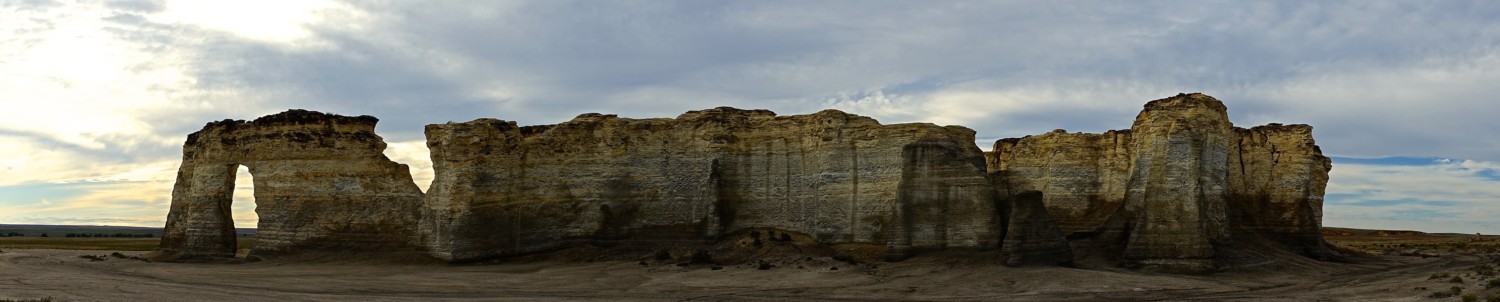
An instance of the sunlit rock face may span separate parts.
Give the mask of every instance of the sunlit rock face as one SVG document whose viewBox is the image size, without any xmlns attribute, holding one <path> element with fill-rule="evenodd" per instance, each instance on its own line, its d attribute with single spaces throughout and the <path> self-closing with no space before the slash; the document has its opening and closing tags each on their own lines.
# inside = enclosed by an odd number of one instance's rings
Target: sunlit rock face
<svg viewBox="0 0 1500 302">
<path fill-rule="evenodd" d="M 183 158 L 172 196 L 172 203 L 158 256 L 163 258 L 232 257 L 235 252 L 236 237 L 230 211 L 237 166 L 246 166 L 253 178 L 256 212 L 260 219 L 253 254 L 262 255 L 298 252 L 359 250 L 398 253 L 419 253 L 414 235 L 423 194 L 412 180 L 407 166 L 391 161 L 382 153 L 386 145 L 374 132 L 377 119 L 369 116 L 348 117 L 301 110 L 292 110 L 250 121 L 230 120 L 209 123 L 201 130 L 190 135 L 184 145 Z"/>
<path fill-rule="evenodd" d="M 1057 132 L 999 141 L 987 156 L 988 169 L 1011 191 L 1036 190 L 1043 192 L 1044 203 L 1063 231 L 1077 237 L 1098 236 L 1119 246 L 1120 258 L 1125 266 L 1197 271 L 1213 269 L 1223 250 L 1234 244 L 1236 235 L 1253 242 L 1263 238 L 1303 254 L 1319 258 L 1329 255 L 1320 233 L 1322 195 L 1330 166 L 1313 141 L 1309 125 L 1273 125 L 1245 129 L 1232 127 L 1223 103 L 1207 95 L 1192 93 L 1149 102 L 1129 130 L 1093 134 Z"/>
<path fill-rule="evenodd" d="M 821 243 L 867 243 L 887 245 L 896 258 L 915 250 L 955 247 L 994 248 L 999 240 L 995 193 L 984 171 L 982 152 L 971 143 L 975 132 L 963 127 L 922 124 L 881 125 L 871 118 L 830 110 L 808 115 L 778 116 L 769 111 L 720 108 L 685 113 L 674 119 L 633 119 L 589 113 L 558 125 L 519 127 L 513 122 L 491 119 L 428 126 L 426 130 L 436 175 L 424 206 L 421 233 L 437 257 L 450 260 L 466 260 L 546 250 L 588 242 L 634 237 L 713 239 L 728 232 L 749 228 L 774 228 L 807 234 Z"/>
</svg>

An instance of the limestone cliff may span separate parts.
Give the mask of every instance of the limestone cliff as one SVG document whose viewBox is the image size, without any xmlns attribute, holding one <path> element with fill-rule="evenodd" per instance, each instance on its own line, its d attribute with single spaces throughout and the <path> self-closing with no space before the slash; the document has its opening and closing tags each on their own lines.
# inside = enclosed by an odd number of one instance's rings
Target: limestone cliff
<svg viewBox="0 0 1500 302">
<path fill-rule="evenodd" d="M 1317 258 L 1329 255 L 1319 232 L 1322 196 L 1330 164 L 1314 144 L 1309 125 L 1284 126 L 1275 124 L 1249 129 L 1234 128 L 1228 120 L 1226 106 L 1212 97 L 1194 93 L 1149 102 L 1130 129 L 1099 134 L 1068 133 L 1060 131 L 1017 139 L 1000 139 L 987 157 L 988 168 L 1009 191 L 1042 190 L 1047 209 L 1065 232 L 1077 237 L 1095 235 L 1120 246 L 1121 259 L 1126 265 L 1202 271 L 1217 266 L 1218 250 L 1228 247 L 1236 235 L 1264 237 L 1277 244 Z"/>
<path fill-rule="evenodd" d="M 766 110 L 714 109 L 688 112 L 674 119 L 632 119 L 589 113 L 559 125 L 518 127 L 512 122 L 490 119 L 427 126 L 427 133 L 436 175 L 423 210 L 423 240 L 441 259 L 460 260 L 516 254 L 650 233 L 654 237 L 709 239 L 736 230 L 750 228 L 776 228 L 806 234 L 823 243 L 870 243 L 888 245 L 898 257 L 911 249 L 955 247 L 993 248 L 998 241 L 994 190 L 984 172 L 982 152 L 972 145 L 973 130 L 924 124 L 882 125 L 870 118 L 829 110 L 809 115 L 778 116 Z"/>
<path fill-rule="evenodd" d="M 248 121 L 230 120 L 209 123 L 203 129 L 188 136 L 183 148 L 183 157 L 172 196 L 171 206 L 157 258 L 233 257 L 236 247 L 236 237 L 230 211 L 237 167 L 246 166 L 253 177 L 256 211 L 260 220 L 253 254 L 264 254 L 326 250 L 347 251 L 351 246 L 358 250 L 396 252 L 417 252 L 414 239 L 422 193 L 413 182 L 406 166 L 389 160 L 382 154 L 385 144 L 374 132 L 377 119 L 369 116 L 348 117 L 301 110 L 292 110 Z"/>
</svg>

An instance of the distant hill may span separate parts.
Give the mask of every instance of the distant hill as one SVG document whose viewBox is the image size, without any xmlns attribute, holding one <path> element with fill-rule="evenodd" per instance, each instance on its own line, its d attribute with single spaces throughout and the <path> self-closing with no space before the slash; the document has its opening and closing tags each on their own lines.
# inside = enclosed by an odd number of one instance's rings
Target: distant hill
<svg viewBox="0 0 1500 302">
<path fill-rule="evenodd" d="M 123 235 L 149 236 L 155 238 L 160 238 L 164 228 L 155 227 L 107 226 L 52 225 L 36 225 L 0 224 L 0 237 L 17 235 L 29 237 L 41 237 L 44 233 L 49 237 L 64 237 L 68 234 L 87 234 L 91 237 L 102 234 L 108 237 L 118 234 Z M 245 237 L 252 237 L 257 233 L 255 228 L 240 228 L 235 231 Z"/>
<path fill-rule="evenodd" d="M 1322 234 L 1325 236 L 1365 236 L 1388 237 L 1404 237 L 1427 236 L 1458 237 L 1472 237 L 1476 234 L 1452 233 L 1427 233 L 1419 231 L 1405 230 L 1385 230 L 1363 229 L 1332 227 L 1322 227 Z M 1485 238 L 1489 238 L 1493 235 L 1484 235 Z"/>
</svg>

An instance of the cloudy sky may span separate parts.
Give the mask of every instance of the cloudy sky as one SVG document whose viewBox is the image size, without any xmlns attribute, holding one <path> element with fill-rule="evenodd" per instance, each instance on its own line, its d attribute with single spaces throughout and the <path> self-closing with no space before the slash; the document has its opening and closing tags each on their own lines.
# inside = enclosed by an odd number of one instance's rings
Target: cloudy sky
<svg viewBox="0 0 1500 302">
<path fill-rule="evenodd" d="M 184 137 L 212 120 L 253 118 L 294 108 L 382 118 L 377 132 L 391 143 L 387 155 L 409 165 L 423 188 L 432 178 L 421 131 L 424 124 L 492 117 L 528 124 L 556 124 L 584 112 L 616 113 L 628 117 L 672 117 L 685 111 L 721 106 L 769 109 L 785 115 L 836 108 L 892 123 L 920 121 L 964 125 L 977 130 L 983 149 L 996 139 L 1063 129 L 1091 132 L 1127 128 L 1144 102 L 1182 92 L 1203 92 L 1225 101 L 1237 126 L 1275 122 L 1312 124 L 1323 151 L 1336 158 L 1325 207 L 1325 226 L 1500 233 L 1500 53 L 1500 1 L 1177 1 L 1006 1 L 526 1 L 228 1 L 172 0 L 84 1 L 8 0 L 0 4 L 0 223 L 162 226 Z M 239 227 L 252 227 L 255 220 L 246 172 L 235 205 Z"/>
</svg>

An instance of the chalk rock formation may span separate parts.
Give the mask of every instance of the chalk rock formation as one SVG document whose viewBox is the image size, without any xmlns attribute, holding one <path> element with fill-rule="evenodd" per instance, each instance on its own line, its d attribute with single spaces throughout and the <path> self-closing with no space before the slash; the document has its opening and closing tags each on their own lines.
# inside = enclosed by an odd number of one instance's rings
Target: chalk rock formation
<svg viewBox="0 0 1500 302">
<path fill-rule="evenodd" d="M 254 255 L 317 251 L 404 253 L 419 252 L 450 261 L 466 261 L 557 249 L 591 243 L 643 242 L 662 247 L 715 240 L 745 229 L 779 229 L 825 244 L 860 244 L 885 248 L 889 259 L 899 259 L 922 250 L 951 248 L 998 249 L 1009 265 L 1071 263 L 1070 238 L 1090 241 L 1084 251 L 1097 256 L 1097 247 L 1126 266 L 1200 271 L 1221 267 L 1240 248 L 1276 248 L 1318 258 L 1331 256 L 1320 234 L 1322 197 L 1331 164 L 1314 143 L 1309 126 L 1273 124 L 1249 129 L 1234 128 L 1222 103 L 1203 94 L 1184 94 L 1147 103 L 1130 130 L 1088 134 L 1061 131 L 996 142 L 993 152 L 985 153 L 972 144 L 975 132 L 964 127 L 917 124 L 883 125 L 870 118 L 832 110 L 806 115 L 778 116 L 770 111 L 721 108 L 687 112 L 675 118 L 635 119 L 588 113 L 562 124 L 524 127 L 498 119 L 430 125 L 425 129 L 436 176 L 425 196 L 412 181 L 406 166 L 386 159 L 373 116 L 349 117 L 295 110 L 250 121 L 215 121 L 188 137 L 159 258 L 226 257 L 235 253 L 235 236 L 229 209 L 237 165 L 245 165 L 253 175 L 260 226 Z"/>
<path fill-rule="evenodd" d="M 1004 236 L 1001 252 L 1005 259 L 1006 266 L 1018 266 L 1035 264 L 1050 265 L 1067 265 L 1074 261 L 1071 247 L 1048 213 L 1043 203 L 1043 192 L 1028 190 L 1013 196 L 1007 204 L 1006 214 L 1008 222 Z"/>
<path fill-rule="evenodd" d="M 770 111 L 720 108 L 685 113 L 675 119 L 632 119 L 589 113 L 558 125 L 519 127 L 513 122 L 491 119 L 433 125 L 426 128 L 436 176 L 426 200 L 421 230 L 425 242 L 440 259 L 463 260 L 517 254 L 645 234 L 700 240 L 747 228 L 776 228 L 806 234 L 823 243 L 883 243 L 896 258 L 915 249 L 955 247 L 995 248 L 1000 221 L 995 208 L 995 192 L 984 172 L 982 152 L 971 144 L 974 132 L 964 127 L 923 124 L 882 125 L 870 118 L 829 110 L 809 115 L 777 116 Z"/>
<path fill-rule="evenodd" d="M 230 120 L 208 123 L 203 129 L 188 136 L 172 197 L 171 208 L 157 258 L 233 257 L 236 249 L 236 236 L 230 210 L 237 166 L 246 165 L 252 175 L 259 224 L 253 255 L 326 250 L 341 251 L 354 250 L 400 252 L 418 252 L 414 235 L 423 194 L 413 182 L 406 165 L 395 163 L 382 154 L 386 144 L 373 132 L 377 119 L 369 116 L 348 117 L 301 110 L 292 110 L 248 121 Z"/>
<path fill-rule="evenodd" d="M 1234 234 L 1267 237 L 1273 242 L 1314 257 L 1326 257 L 1328 252 L 1319 233 L 1322 197 L 1330 164 L 1314 144 L 1309 125 L 1272 125 L 1247 129 L 1233 128 L 1223 104 L 1212 97 L 1194 93 L 1149 102 L 1130 130 L 1091 134 L 1055 132 L 1042 135 L 999 140 L 987 158 L 989 170 L 1013 191 L 1036 190 L 1043 191 L 1046 207 L 1064 231 L 1074 236 L 1096 234 L 1108 240 L 1122 240 L 1121 258 L 1126 265 L 1200 271 L 1216 267 L 1217 249 L 1227 248 Z"/>
</svg>

